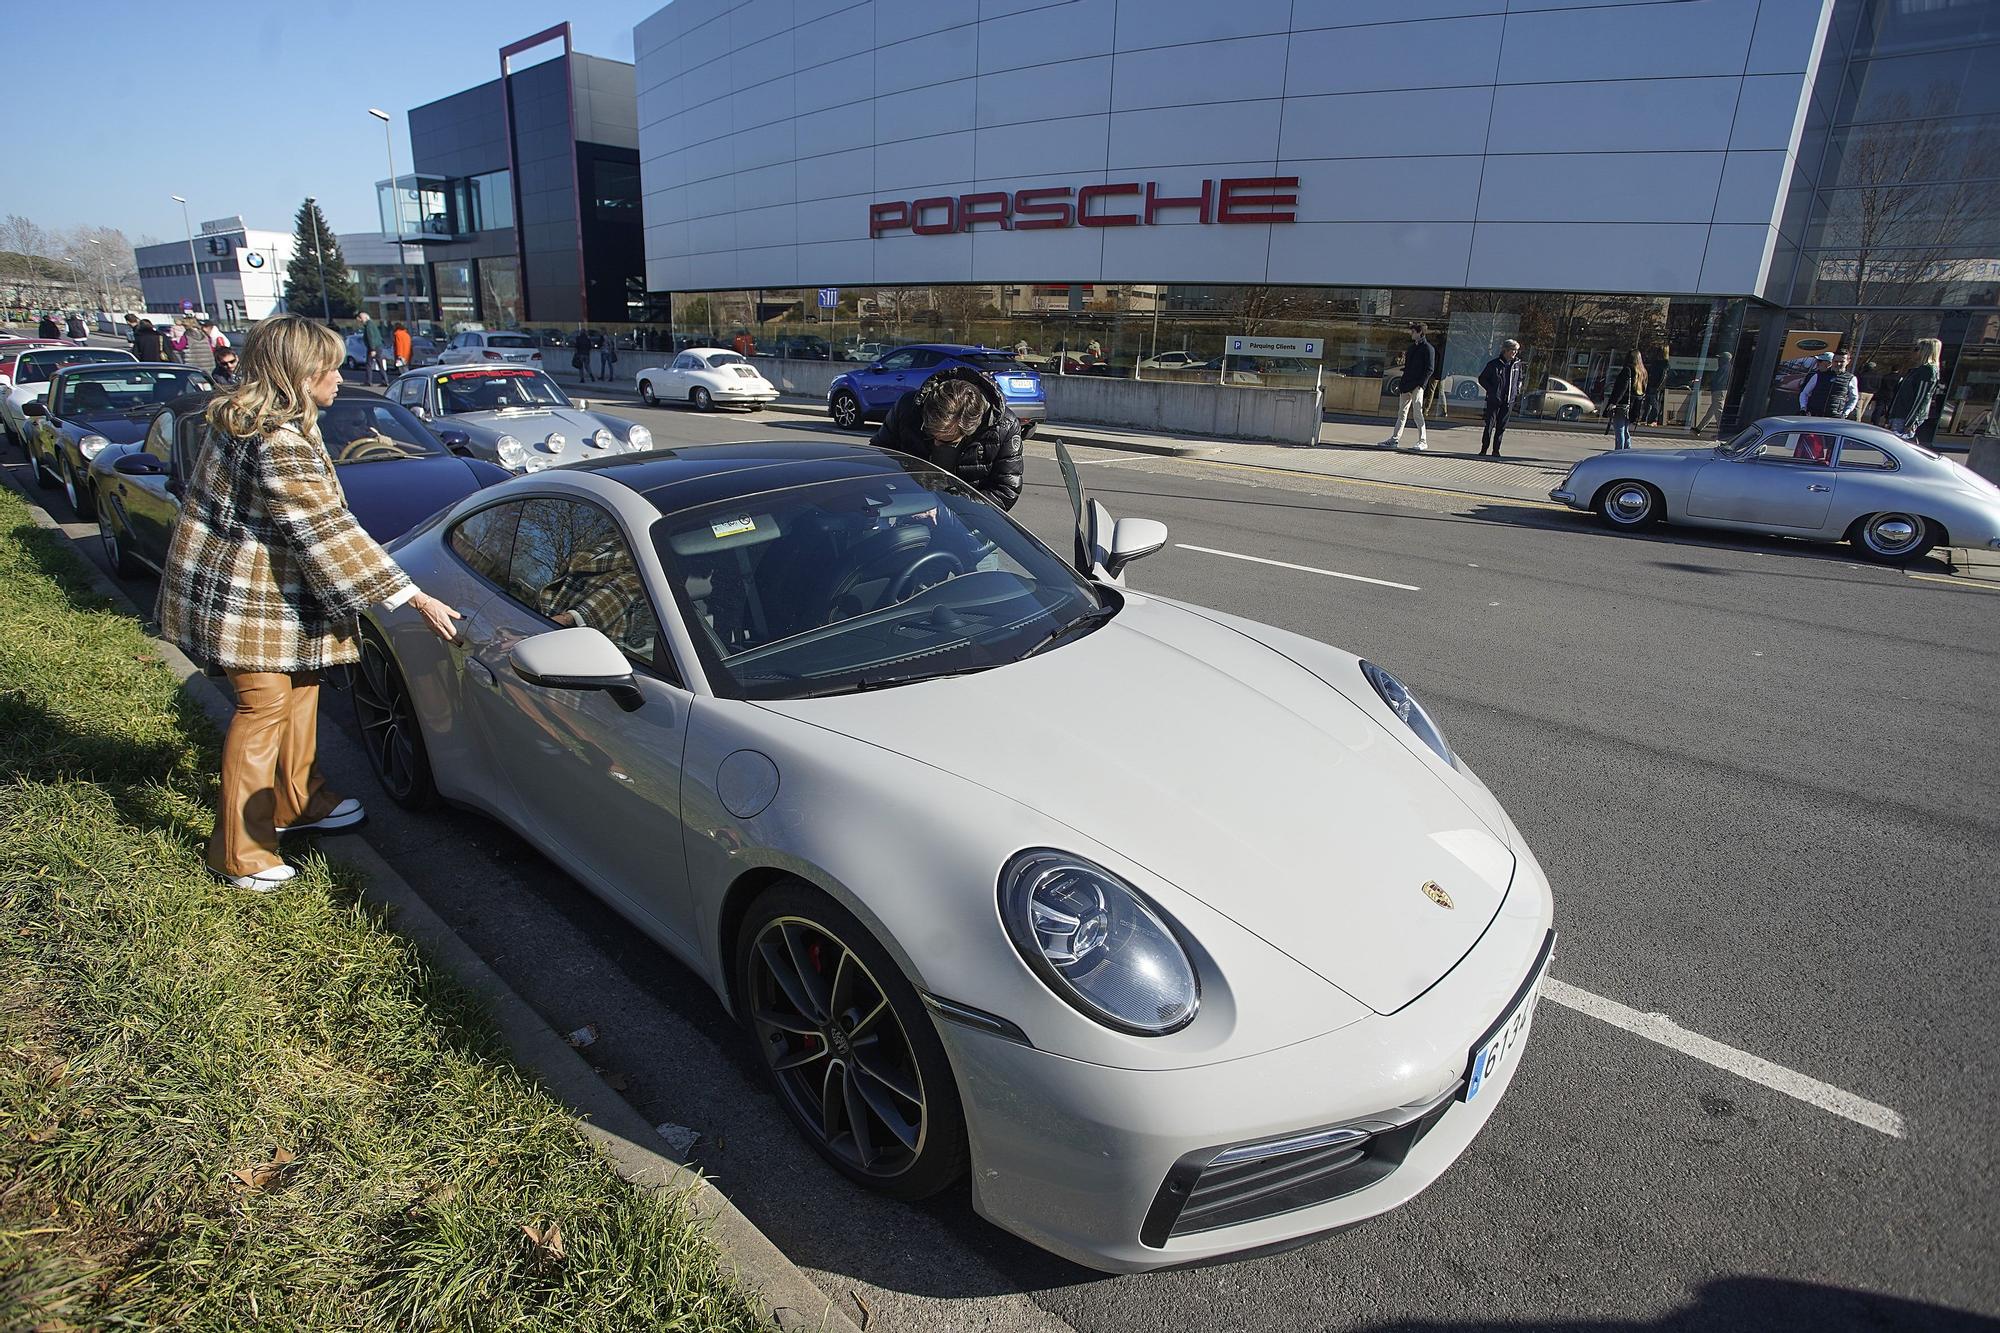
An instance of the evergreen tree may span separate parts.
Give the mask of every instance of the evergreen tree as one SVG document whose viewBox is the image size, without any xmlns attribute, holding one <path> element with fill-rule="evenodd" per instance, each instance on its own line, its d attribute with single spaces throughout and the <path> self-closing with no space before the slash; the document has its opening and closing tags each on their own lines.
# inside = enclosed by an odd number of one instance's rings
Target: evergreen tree
<svg viewBox="0 0 2000 1333">
<path fill-rule="evenodd" d="M 361 309 L 360 294 L 348 271 L 340 245 L 314 199 L 303 201 L 295 217 L 294 251 L 288 267 L 285 288 L 286 307 L 289 312 L 313 318 L 327 318 L 337 321 L 352 319 Z"/>
</svg>

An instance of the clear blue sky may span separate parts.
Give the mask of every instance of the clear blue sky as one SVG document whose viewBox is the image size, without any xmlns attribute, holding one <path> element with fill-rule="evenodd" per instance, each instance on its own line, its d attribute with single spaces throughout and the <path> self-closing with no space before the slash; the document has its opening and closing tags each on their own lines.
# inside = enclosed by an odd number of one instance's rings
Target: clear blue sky
<svg viewBox="0 0 2000 1333">
<path fill-rule="evenodd" d="M 666 0 L 581 0 L 570 6 L 525 0 L 332 0 L 249 0 L 241 3 L 103 1 L 72 8 L 64 4 L 8 4 L 1 24 L 14 78 L 7 99 L 17 108 L 36 105 L 36 130 L 20 142 L 52 145 L 14 158 L 6 175 L 0 213 L 21 213 L 54 230 L 85 224 L 119 227 L 132 239 L 183 237 L 181 209 L 169 196 L 185 195 L 193 222 L 240 213 L 252 228 L 288 230 L 300 200 L 315 195 L 336 233 L 378 228 L 372 184 L 388 174 L 382 125 L 366 113 L 373 106 L 392 113 L 397 170 L 411 170 L 406 110 L 498 76 L 498 48 L 568 19 L 579 52 L 631 61 L 633 25 L 662 7 Z M 148 105 L 136 108 L 122 90 L 144 87 Z"/>
</svg>

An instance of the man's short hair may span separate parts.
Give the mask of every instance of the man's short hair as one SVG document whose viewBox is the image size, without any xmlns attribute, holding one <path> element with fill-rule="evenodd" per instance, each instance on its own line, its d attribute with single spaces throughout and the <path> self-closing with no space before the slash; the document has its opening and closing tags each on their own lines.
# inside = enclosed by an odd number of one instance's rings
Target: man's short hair
<svg viewBox="0 0 2000 1333">
<path fill-rule="evenodd" d="M 1510 338 L 1503 341 L 1503 350 L 1508 349 L 1519 350 L 1521 344 L 1516 340 Z"/>
<path fill-rule="evenodd" d="M 977 429 L 983 418 L 986 405 L 985 399 L 976 386 L 961 379 L 942 384 L 924 399 L 922 427 L 924 434 L 935 437 L 944 432 L 953 432 L 961 439 Z"/>
<path fill-rule="evenodd" d="M 1410 332 L 1420 336 L 1427 332 L 1427 327 L 1422 321 L 1412 321 L 1409 326 Z"/>
</svg>

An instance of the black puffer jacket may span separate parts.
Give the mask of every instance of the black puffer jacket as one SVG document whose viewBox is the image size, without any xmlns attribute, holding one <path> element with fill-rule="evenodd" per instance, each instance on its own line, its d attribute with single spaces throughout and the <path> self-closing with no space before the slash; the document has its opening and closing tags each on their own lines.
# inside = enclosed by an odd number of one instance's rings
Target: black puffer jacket
<svg viewBox="0 0 2000 1333">
<path fill-rule="evenodd" d="M 1012 509 L 1021 492 L 1024 463 L 1021 427 L 990 378 L 981 372 L 966 366 L 951 366 L 934 373 L 924 384 L 898 401 L 872 439 L 873 445 L 925 459 L 957 476 L 1003 510 Z M 939 446 L 922 429 L 924 407 L 944 383 L 963 381 L 975 385 L 986 400 L 985 417 L 978 428 L 957 445 Z"/>
</svg>

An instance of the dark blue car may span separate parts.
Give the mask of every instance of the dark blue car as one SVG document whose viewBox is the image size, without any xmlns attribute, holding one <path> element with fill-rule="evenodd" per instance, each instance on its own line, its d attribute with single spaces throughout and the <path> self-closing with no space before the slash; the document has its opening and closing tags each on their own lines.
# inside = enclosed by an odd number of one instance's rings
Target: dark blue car
<svg viewBox="0 0 2000 1333">
<path fill-rule="evenodd" d="M 369 535 L 385 544 L 472 492 L 509 477 L 508 471 L 482 460 L 458 456 L 406 408 L 378 394 L 343 383 L 333 404 L 320 413 L 318 424 L 326 447 L 336 464 L 349 509 Z M 141 440 L 104 449 L 91 463 L 91 478 L 100 532 L 108 561 L 125 577 L 162 568 L 187 482 L 204 439 L 207 393 L 182 396 L 154 415 Z"/>
<path fill-rule="evenodd" d="M 1016 359 L 1013 353 L 1001 349 L 947 344 L 923 344 L 898 347 L 867 366 L 839 375 L 828 388 L 828 406 L 835 423 L 850 430 L 885 418 L 898 399 L 921 386 L 931 375 L 944 368 L 962 365 L 981 371 L 993 380 L 1012 414 L 1022 422 L 1024 436 L 1047 416 L 1046 398 L 1039 374 Z"/>
</svg>

